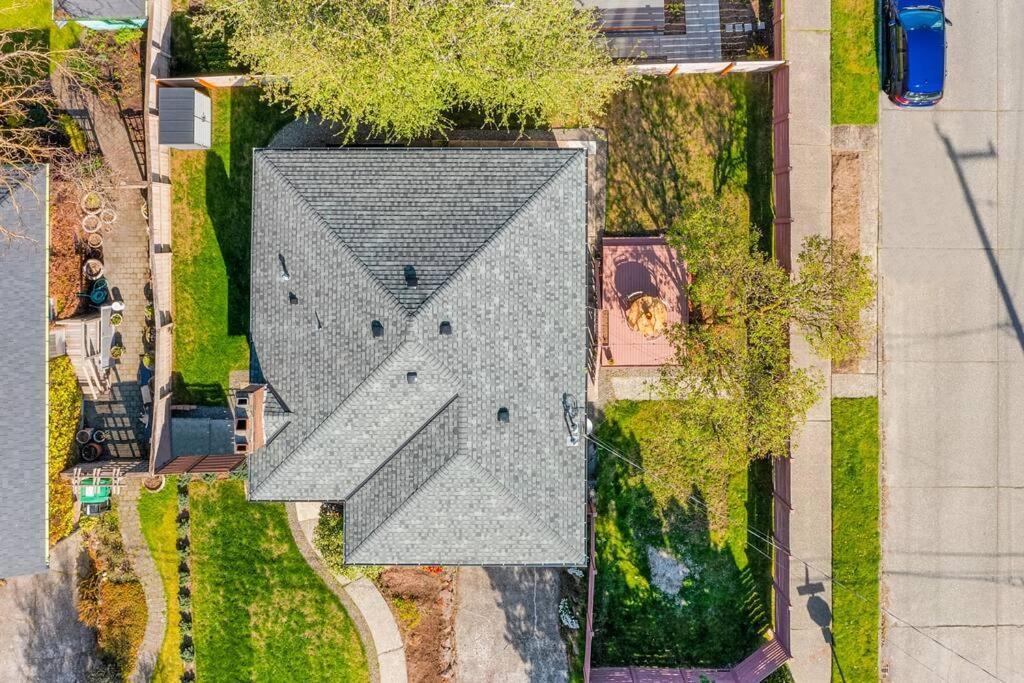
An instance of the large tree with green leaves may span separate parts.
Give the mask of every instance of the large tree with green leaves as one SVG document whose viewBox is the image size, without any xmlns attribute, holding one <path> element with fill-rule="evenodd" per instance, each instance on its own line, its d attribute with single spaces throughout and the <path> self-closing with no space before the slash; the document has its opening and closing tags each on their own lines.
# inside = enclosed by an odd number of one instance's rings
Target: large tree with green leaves
<svg viewBox="0 0 1024 683">
<path fill-rule="evenodd" d="M 670 241 L 679 251 L 693 280 L 688 289 L 692 312 L 690 320 L 672 333 L 676 364 L 665 368 L 663 383 L 667 392 L 687 405 L 682 413 L 693 425 L 691 447 L 706 451 L 709 457 L 734 457 L 737 452 L 752 458 L 785 454 L 788 440 L 817 398 L 822 381 L 816 372 L 790 366 L 789 331 L 804 335 L 816 354 L 841 362 L 859 356 L 871 332 L 861 319 L 861 313 L 875 298 L 874 280 L 867 258 L 836 241 L 814 236 L 804 241 L 793 276 L 758 248 L 755 232 L 730 207 L 711 200 L 693 208 L 670 230 Z"/>
<path fill-rule="evenodd" d="M 298 114 L 313 113 L 344 125 L 350 137 L 361 123 L 377 134 L 400 139 L 423 137 L 451 128 L 450 112 L 469 109 L 502 128 L 528 121 L 564 125 L 591 125 L 601 113 L 608 98 L 627 82 L 624 64 L 614 63 L 599 35 L 591 12 L 578 9 L 573 0 L 206 0 L 202 24 L 211 32 L 222 34 L 233 56 L 256 73 L 273 76 L 266 85 L 270 97 L 294 108 Z"/>
</svg>

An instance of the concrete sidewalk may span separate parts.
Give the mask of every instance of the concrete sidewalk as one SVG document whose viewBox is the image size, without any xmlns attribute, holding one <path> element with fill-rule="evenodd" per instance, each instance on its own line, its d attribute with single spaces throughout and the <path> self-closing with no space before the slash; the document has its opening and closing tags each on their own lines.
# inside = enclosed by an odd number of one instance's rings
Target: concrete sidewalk
<svg viewBox="0 0 1024 683">
<path fill-rule="evenodd" d="M 790 547 L 794 557 L 791 567 L 792 660 L 789 666 L 796 682 L 820 683 L 831 679 L 831 581 L 827 578 L 831 573 L 831 363 L 813 355 L 800 335 L 795 330 L 792 339 L 792 362 L 795 366 L 816 368 L 826 379 L 820 399 L 810 412 L 806 423 L 795 438 L 792 451 L 792 503 Z M 830 56 L 831 4 L 817 0 L 789 0 L 786 5 L 785 56 L 790 62 L 790 136 L 792 227 L 792 248 L 795 256 L 805 238 L 812 235 L 831 237 L 831 159 Z"/>
</svg>

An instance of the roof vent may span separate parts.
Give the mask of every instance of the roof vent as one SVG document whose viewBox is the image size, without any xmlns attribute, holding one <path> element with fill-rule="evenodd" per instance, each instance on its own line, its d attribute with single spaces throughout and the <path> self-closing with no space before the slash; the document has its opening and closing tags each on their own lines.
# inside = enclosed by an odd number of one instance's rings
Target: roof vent
<svg viewBox="0 0 1024 683">
<path fill-rule="evenodd" d="M 413 288 L 417 287 L 418 281 L 417 273 L 415 267 L 411 265 L 406 265 L 403 270 L 406 283 L 407 286 Z"/>
<path fill-rule="evenodd" d="M 509 423 L 509 409 L 506 407 L 500 407 L 497 413 L 497 419 L 499 423 Z"/>
<path fill-rule="evenodd" d="M 297 295 L 293 292 L 289 292 L 289 303 L 294 305 L 299 303 L 299 301 Z"/>
<path fill-rule="evenodd" d="M 283 282 L 287 282 L 290 278 L 286 265 L 285 258 L 280 252 L 278 256 L 280 269 L 279 274 L 279 281 Z"/>
<path fill-rule="evenodd" d="M 384 327 L 382 323 L 378 320 L 373 320 L 371 323 L 371 332 L 373 338 L 378 338 L 383 336 L 384 332 Z"/>
<path fill-rule="evenodd" d="M 448 321 L 442 321 L 439 326 L 439 334 L 445 336 L 450 336 L 452 333 L 452 324 Z"/>
<path fill-rule="evenodd" d="M 417 374 L 414 370 L 410 372 L 407 372 L 406 379 L 407 379 L 407 383 L 411 384 L 415 384 L 417 381 Z"/>
</svg>

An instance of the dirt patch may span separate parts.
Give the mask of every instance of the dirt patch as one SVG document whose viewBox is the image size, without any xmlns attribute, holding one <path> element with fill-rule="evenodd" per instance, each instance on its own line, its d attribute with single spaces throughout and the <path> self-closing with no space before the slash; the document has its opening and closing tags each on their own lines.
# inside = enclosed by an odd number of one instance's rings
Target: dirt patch
<svg viewBox="0 0 1024 683">
<path fill-rule="evenodd" d="M 50 238 L 49 293 L 53 300 L 57 319 L 71 318 L 78 312 L 81 301 L 77 294 L 84 289 L 81 267 L 82 259 L 76 240 L 76 234 L 81 222 L 81 213 L 79 209 L 80 190 L 75 183 L 57 180 L 51 183 L 50 194 L 50 211 L 51 215 Z"/>
<path fill-rule="evenodd" d="M 856 251 L 860 250 L 860 225 L 861 161 L 859 153 L 853 152 L 833 153 L 832 160 L 832 234 L 833 239 Z M 858 365 L 857 358 L 840 364 L 833 363 L 833 373 L 856 373 Z"/>
<path fill-rule="evenodd" d="M 99 86 L 101 97 L 115 105 L 119 110 L 140 110 L 143 105 L 143 49 L 145 34 L 139 29 L 124 29 L 116 32 L 88 30 L 83 35 L 83 50 L 92 57 L 99 79 Z"/>
<path fill-rule="evenodd" d="M 452 626 L 453 604 L 453 572 L 440 568 L 391 567 L 381 574 L 378 581 L 381 591 L 392 610 L 401 631 L 405 647 L 409 683 L 429 683 L 452 680 L 454 676 L 454 642 Z"/>
</svg>

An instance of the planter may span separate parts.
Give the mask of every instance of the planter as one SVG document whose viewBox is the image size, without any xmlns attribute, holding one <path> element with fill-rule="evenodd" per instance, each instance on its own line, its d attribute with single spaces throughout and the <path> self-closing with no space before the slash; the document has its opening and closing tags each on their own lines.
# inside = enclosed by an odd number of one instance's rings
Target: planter
<svg viewBox="0 0 1024 683">
<path fill-rule="evenodd" d="M 79 453 L 80 460 L 84 462 L 94 462 L 100 459 L 102 452 L 102 446 L 96 443 L 89 443 L 81 446 Z"/>
<path fill-rule="evenodd" d="M 85 213 L 90 214 L 98 213 L 105 205 L 105 201 L 103 197 L 99 192 L 93 191 L 87 191 L 81 198 L 80 206 Z"/>
<path fill-rule="evenodd" d="M 155 360 L 153 354 L 147 353 L 142 356 L 142 363 L 145 368 L 149 369 L 153 369 Z"/>
<path fill-rule="evenodd" d="M 120 359 L 126 349 L 122 346 L 113 346 L 110 350 L 110 357 L 114 359 Z"/>
<path fill-rule="evenodd" d="M 98 232 L 101 226 L 101 222 L 99 216 L 96 214 L 86 214 L 81 221 L 81 225 L 84 232 L 88 235 Z"/>
<path fill-rule="evenodd" d="M 98 251 L 102 248 L 103 240 L 102 236 L 97 232 L 87 233 L 86 243 L 90 250 Z"/>
<path fill-rule="evenodd" d="M 103 276 L 104 272 L 104 268 L 103 264 L 100 260 L 93 258 L 86 260 L 83 266 L 83 275 L 89 280 L 96 280 Z"/>
<path fill-rule="evenodd" d="M 150 303 L 145 306 L 145 316 L 146 320 L 150 320 L 150 321 L 154 319 L 154 314 L 155 310 L 153 305 L 154 304 Z"/>
<path fill-rule="evenodd" d="M 150 347 L 154 344 L 155 333 L 153 327 L 145 327 L 143 334 L 143 342 L 145 346 Z"/>
<path fill-rule="evenodd" d="M 83 445 L 88 443 L 92 441 L 93 429 L 89 428 L 84 428 L 79 430 L 76 434 L 76 441 L 79 445 Z"/>
<path fill-rule="evenodd" d="M 92 436 L 92 440 L 94 443 L 101 444 L 105 443 L 107 440 L 107 435 L 103 430 L 97 429 L 93 431 Z"/>
<path fill-rule="evenodd" d="M 162 475 L 156 475 L 158 476 L 149 477 L 144 480 L 143 484 L 148 491 L 156 493 L 162 490 L 166 481 L 166 477 Z"/>
<path fill-rule="evenodd" d="M 118 327 L 123 321 L 123 315 L 120 313 L 112 313 L 110 317 L 110 324 L 115 327 Z"/>
<path fill-rule="evenodd" d="M 100 222 L 107 225 L 112 224 L 116 220 L 117 216 L 116 212 L 108 207 L 101 210 L 98 215 Z"/>
</svg>

